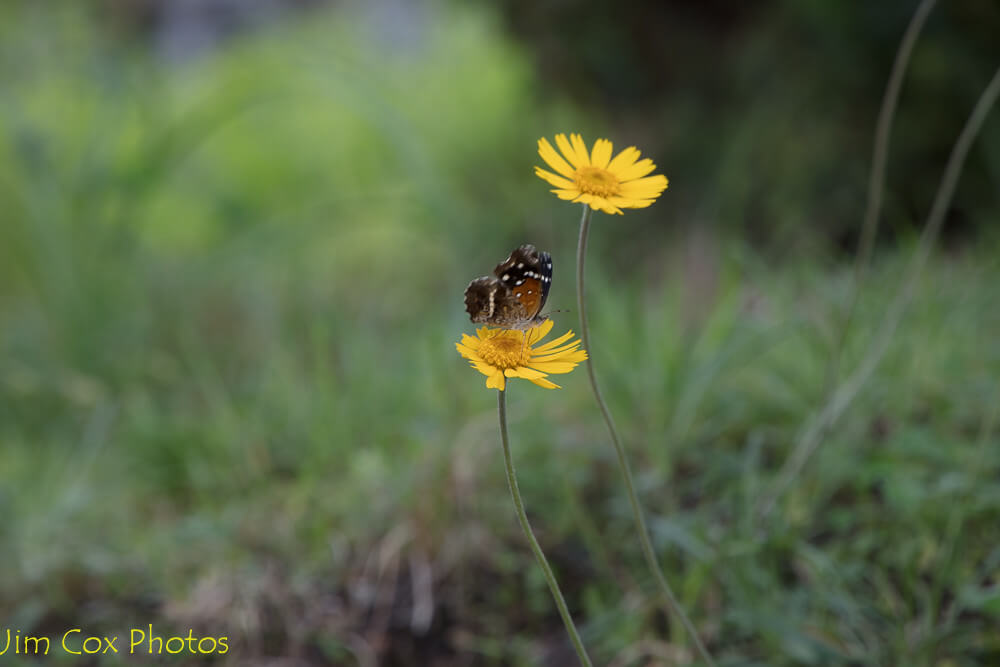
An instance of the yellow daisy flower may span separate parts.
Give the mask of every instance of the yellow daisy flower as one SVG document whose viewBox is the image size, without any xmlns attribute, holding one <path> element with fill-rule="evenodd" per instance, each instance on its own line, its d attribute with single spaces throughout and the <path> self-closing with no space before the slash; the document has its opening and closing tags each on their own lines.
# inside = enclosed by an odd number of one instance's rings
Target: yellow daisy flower
<svg viewBox="0 0 1000 667">
<path fill-rule="evenodd" d="M 590 153 L 579 134 L 571 134 L 569 140 L 561 133 L 554 137 L 562 155 L 544 138 L 538 140 L 538 151 L 540 156 L 558 175 L 536 166 L 535 174 L 558 189 L 551 190 L 561 199 L 588 204 L 591 208 L 611 214 L 622 214 L 621 208 L 643 208 L 651 205 L 668 186 L 668 179 L 662 175 L 646 176 L 657 167 L 649 158 L 639 160 L 640 152 L 633 146 L 626 148 L 612 159 L 612 142 L 605 139 L 597 139 Z"/>
<path fill-rule="evenodd" d="M 521 378 L 529 380 L 539 386 L 550 389 L 560 387 L 545 378 L 549 373 L 560 374 L 571 372 L 580 362 L 588 358 L 586 352 L 580 348 L 580 340 L 569 342 L 574 334 L 570 331 L 558 338 L 536 347 L 532 347 L 549 333 L 555 323 L 550 319 L 526 331 L 485 327 L 477 329 L 475 337 L 463 334 L 462 343 L 456 343 L 456 348 L 460 355 L 469 360 L 472 367 L 487 376 L 486 388 L 505 389 L 505 378 Z"/>
</svg>

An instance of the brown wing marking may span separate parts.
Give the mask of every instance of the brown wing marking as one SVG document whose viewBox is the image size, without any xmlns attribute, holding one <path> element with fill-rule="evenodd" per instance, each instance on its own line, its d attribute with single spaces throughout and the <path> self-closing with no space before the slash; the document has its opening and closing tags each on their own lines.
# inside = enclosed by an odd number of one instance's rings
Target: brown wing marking
<svg viewBox="0 0 1000 667">
<path fill-rule="evenodd" d="M 544 296 L 543 285 L 540 279 L 526 277 L 520 285 L 510 287 L 514 296 L 524 309 L 524 319 L 529 320 L 535 318 L 542 306 Z"/>
<path fill-rule="evenodd" d="M 466 289 L 465 294 L 466 309 L 474 323 L 485 323 L 490 321 L 496 311 L 496 293 L 499 286 L 494 278 L 484 276 L 472 281 Z"/>
</svg>

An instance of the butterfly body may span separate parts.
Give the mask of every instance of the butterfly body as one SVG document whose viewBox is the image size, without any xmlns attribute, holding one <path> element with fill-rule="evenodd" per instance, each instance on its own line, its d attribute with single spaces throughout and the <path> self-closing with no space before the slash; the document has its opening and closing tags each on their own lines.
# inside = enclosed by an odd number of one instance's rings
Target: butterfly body
<svg viewBox="0 0 1000 667">
<path fill-rule="evenodd" d="M 551 284 L 552 272 L 552 261 L 550 253 L 539 251 L 532 245 L 526 244 L 515 249 L 508 258 L 495 267 L 493 276 L 486 276 L 473 280 L 465 290 L 466 309 L 473 323 L 481 323 L 508 329 L 528 329 L 548 319 L 539 313 L 546 302 Z"/>
</svg>

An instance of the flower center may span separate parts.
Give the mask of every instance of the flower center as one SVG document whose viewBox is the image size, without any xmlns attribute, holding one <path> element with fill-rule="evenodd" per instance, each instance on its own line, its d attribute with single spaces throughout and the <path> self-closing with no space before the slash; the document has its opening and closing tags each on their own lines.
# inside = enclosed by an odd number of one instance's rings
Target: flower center
<svg viewBox="0 0 1000 667">
<path fill-rule="evenodd" d="M 605 197 L 617 195 L 620 193 L 620 185 L 616 176 L 607 170 L 595 167 L 583 167 L 576 170 L 574 177 L 575 186 L 585 193 Z"/>
<path fill-rule="evenodd" d="M 481 358 L 489 365 L 502 370 L 516 368 L 526 364 L 529 351 L 523 340 L 523 334 L 515 336 L 500 334 L 482 341 L 478 351 Z M 521 332 L 512 332 L 516 334 Z"/>
</svg>

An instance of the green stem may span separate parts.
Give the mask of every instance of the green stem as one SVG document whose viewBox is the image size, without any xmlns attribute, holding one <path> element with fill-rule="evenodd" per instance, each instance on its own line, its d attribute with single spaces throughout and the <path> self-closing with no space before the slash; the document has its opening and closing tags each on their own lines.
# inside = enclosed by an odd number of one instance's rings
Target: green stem
<svg viewBox="0 0 1000 667">
<path fill-rule="evenodd" d="M 888 308 L 865 356 L 854 372 L 838 386 L 817 416 L 810 421 L 792 454 L 782 467 L 772 491 L 759 504 L 758 516 L 762 519 L 767 517 L 804 468 L 809 458 L 821 444 L 823 436 L 849 407 L 884 357 L 911 299 L 913 291 L 934 246 L 947 212 L 969 151 L 991 109 L 1000 95 L 1000 68 L 998 68 L 982 93 L 952 149 L 923 231 L 911 258 L 900 288 Z"/>
<path fill-rule="evenodd" d="M 934 5 L 936 0 L 922 0 L 905 31 L 896 56 L 884 96 L 878 119 L 872 158 L 872 169 L 868 186 L 868 196 L 854 271 L 856 284 L 860 284 L 869 265 L 877 229 L 885 178 L 889 139 L 904 75 L 915 43 Z"/>
<path fill-rule="evenodd" d="M 659 585 L 660 589 L 668 604 L 668 613 L 673 612 L 679 619 L 691 637 L 702 659 L 709 665 L 714 667 L 714 662 L 696 631 L 692 623 L 676 598 L 657 561 L 643 514 L 635 490 L 631 470 L 615 424 L 601 392 L 595 375 L 593 347 L 590 342 L 585 302 L 584 275 L 586 249 L 592 210 L 588 205 L 584 204 L 577 253 L 577 302 L 580 320 L 581 340 L 589 358 L 586 365 L 591 388 L 608 428 L 617 456 L 619 466 L 628 495 L 644 556 Z"/>
<path fill-rule="evenodd" d="M 881 208 L 890 135 L 903 79 L 916 41 L 934 5 L 937 0 L 921 0 L 900 42 L 883 98 L 876 126 L 867 200 L 855 261 L 852 285 L 844 319 L 827 367 L 822 396 L 823 405 L 829 405 L 834 399 L 840 380 L 842 359 L 858 304 L 866 273 L 871 261 Z M 803 431 L 793 451 L 779 473 L 778 491 L 761 502 L 758 507 L 761 518 L 773 511 L 774 502 L 784 489 L 799 473 L 807 461 L 824 441 L 829 424 L 823 423 Z"/>
<path fill-rule="evenodd" d="M 519 521 L 532 550 L 542 570 L 565 626 L 582 665 L 593 667 L 573 621 L 555 577 L 540 546 L 535 537 L 524 509 L 523 503 L 519 490 L 509 444 L 507 425 L 505 391 L 501 389 L 498 393 L 498 412 L 507 479 Z"/>
<path fill-rule="evenodd" d="M 903 80 L 915 43 L 934 5 L 937 0 L 922 0 L 905 31 L 899 46 L 885 91 L 877 122 L 872 157 L 872 165 L 869 180 L 867 202 L 855 259 L 853 280 L 849 301 L 837 344 L 833 349 L 826 375 L 824 394 L 824 402 L 829 401 L 840 378 L 840 365 L 858 303 L 866 273 L 871 261 L 881 208 L 890 135 Z"/>
</svg>

